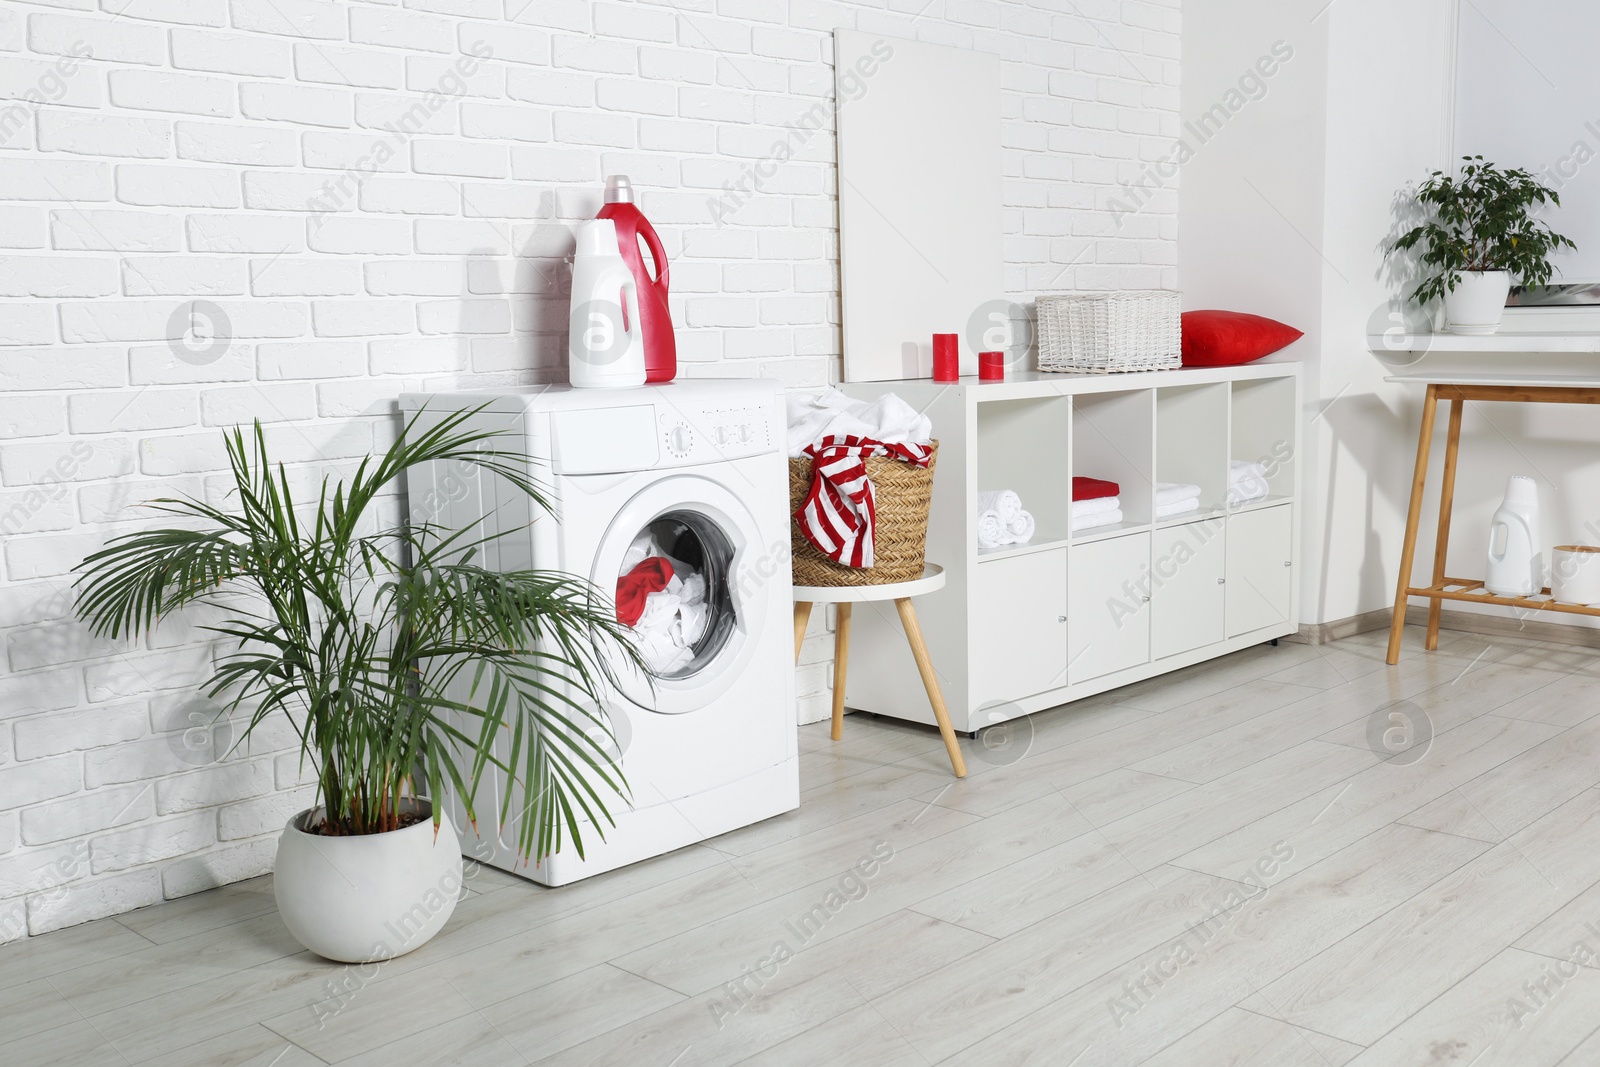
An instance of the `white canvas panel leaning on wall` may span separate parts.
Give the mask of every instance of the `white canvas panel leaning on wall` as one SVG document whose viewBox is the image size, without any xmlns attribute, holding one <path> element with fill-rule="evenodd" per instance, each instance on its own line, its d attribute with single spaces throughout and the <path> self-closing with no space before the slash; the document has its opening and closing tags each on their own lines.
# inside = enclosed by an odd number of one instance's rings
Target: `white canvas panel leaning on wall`
<svg viewBox="0 0 1600 1067">
<path fill-rule="evenodd" d="M 970 323 L 1003 297 L 1002 192 L 1000 61 L 995 55 L 838 29 L 836 40 L 844 377 L 848 382 L 928 377 L 932 366 L 931 337 L 933 333 L 960 333 L 962 374 L 977 373 Z"/>
</svg>

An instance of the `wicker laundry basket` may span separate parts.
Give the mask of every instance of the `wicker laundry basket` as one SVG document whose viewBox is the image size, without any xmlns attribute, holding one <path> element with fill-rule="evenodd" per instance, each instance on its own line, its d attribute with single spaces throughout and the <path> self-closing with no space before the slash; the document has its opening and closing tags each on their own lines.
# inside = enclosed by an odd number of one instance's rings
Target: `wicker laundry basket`
<svg viewBox="0 0 1600 1067">
<path fill-rule="evenodd" d="M 1121 291 L 1038 297 L 1038 364 L 1041 371 L 1112 373 L 1177 368 L 1181 366 L 1181 320 L 1180 293 L 1164 290 Z"/>
<path fill-rule="evenodd" d="M 789 471 L 793 583 L 798 586 L 829 587 L 888 584 L 919 579 L 923 575 L 927 526 L 932 494 L 938 442 L 934 440 L 926 469 L 889 457 L 869 457 L 863 462 L 874 489 L 875 511 L 874 566 L 858 569 L 831 561 L 805 539 L 792 515 L 803 505 L 812 480 L 812 460 L 805 456 L 790 459 Z"/>
</svg>

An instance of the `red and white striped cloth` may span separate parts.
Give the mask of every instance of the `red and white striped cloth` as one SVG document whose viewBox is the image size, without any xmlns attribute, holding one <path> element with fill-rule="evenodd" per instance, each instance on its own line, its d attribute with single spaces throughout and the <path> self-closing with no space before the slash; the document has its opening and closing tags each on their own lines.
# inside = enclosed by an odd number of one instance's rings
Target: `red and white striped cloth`
<svg viewBox="0 0 1600 1067">
<path fill-rule="evenodd" d="M 813 478 L 804 502 L 794 516 L 804 537 L 826 557 L 842 564 L 860 569 L 874 564 L 875 521 L 875 494 L 864 464 L 866 457 L 886 455 L 920 467 L 928 467 L 932 454 L 931 444 L 892 444 L 859 436 L 829 436 L 803 449 L 813 460 Z"/>
</svg>

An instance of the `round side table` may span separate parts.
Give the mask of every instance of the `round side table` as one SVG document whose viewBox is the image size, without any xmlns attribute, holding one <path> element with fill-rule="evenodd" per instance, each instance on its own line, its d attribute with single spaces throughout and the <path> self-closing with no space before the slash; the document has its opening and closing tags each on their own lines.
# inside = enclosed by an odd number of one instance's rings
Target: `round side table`
<svg viewBox="0 0 1600 1067">
<path fill-rule="evenodd" d="M 898 583 L 834 587 L 794 586 L 795 653 L 797 661 L 813 605 L 832 603 L 837 606 L 831 738 L 841 740 L 848 661 L 848 646 L 852 606 L 856 603 L 893 600 L 898 612 L 955 774 L 959 778 L 966 777 L 967 771 L 920 628 L 912 602 L 913 597 L 939 590 L 946 583 L 942 567 L 929 564 L 920 579 Z"/>
</svg>

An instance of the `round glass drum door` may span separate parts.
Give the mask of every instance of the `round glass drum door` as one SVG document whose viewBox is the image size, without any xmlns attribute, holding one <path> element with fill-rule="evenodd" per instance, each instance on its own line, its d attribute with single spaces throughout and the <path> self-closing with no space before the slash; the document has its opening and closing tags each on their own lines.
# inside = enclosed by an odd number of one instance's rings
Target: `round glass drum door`
<svg viewBox="0 0 1600 1067">
<path fill-rule="evenodd" d="M 645 710 L 671 714 L 694 712 L 727 693 L 745 673 L 758 648 L 775 593 L 771 583 L 749 578 L 749 557 L 764 540 L 747 506 L 727 486 L 697 475 L 673 475 L 645 485 L 615 511 L 594 556 L 590 580 L 603 590 L 615 590 L 617 615 L 646 665 L 645 673 L 618 662 L 618 680 L 623 696 Z M 787 546 L 786 528 L 764 538 Z"/>
<path fill-rule="evenodd" d="M 737 615 L 729 588 L 736 551 L 727 534 L 707 515 L 692 510 L 673 510 L 654 519 L 635 538 L 623 558 L 616 581 L 619 619 L 631 626 L 631 636 L 653 678 L 678 681 L 692 678 L 718 657 L 736 631 Z"/>
</svg>

